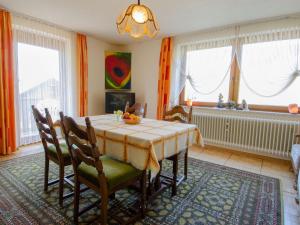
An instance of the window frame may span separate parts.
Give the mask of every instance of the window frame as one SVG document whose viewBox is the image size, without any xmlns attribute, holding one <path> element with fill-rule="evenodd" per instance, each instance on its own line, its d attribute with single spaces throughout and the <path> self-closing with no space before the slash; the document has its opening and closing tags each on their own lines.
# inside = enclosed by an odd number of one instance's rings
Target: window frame
<svg viewBox="0 0 300 225">
<path fill-rule="evenodd" d="M 243 46 L 243 44 L 241 44 L 237 46 L 232 45 L 232 52 L 233 54 L 236 50 L 237 54 L 234 55 L 232 64 L 230 70 L 229 94 L 229 99 L 233 101 L 238 102 L 239 98 L 240 78 L 240 70 L 238 66 L 237 56 L 238 58 L 239 56 L 241 63 L 241 58 Z M 264 105 L 250 104 L 249 103 L 248 107 L 250 110 L 261 111 L 273 112 L 288 113 L 288 105 L 286 106 Z M 205 107 L 216 107 L 217 102 L 209 102 L 193 101 L 192 105 L 194 106 Z M 179 104 L 182 105 L 187 106 L 187 101 L 185 101 L 185 87 L 184 87 L 180 94 L 179 99 Z M 299 108 L 300 111 L 300 105 L 298 108 Z"/>
</svg>

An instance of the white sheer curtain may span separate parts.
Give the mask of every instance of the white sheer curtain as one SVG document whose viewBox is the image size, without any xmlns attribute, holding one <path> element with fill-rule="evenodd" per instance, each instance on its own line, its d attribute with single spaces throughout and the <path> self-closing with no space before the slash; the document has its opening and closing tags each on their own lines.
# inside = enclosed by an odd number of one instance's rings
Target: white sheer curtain
<svg viewBox="0 0 300 225">
<path fill-rule="evenodd" d="M 261 43 L 249 44 L 244 45 L 243 48 L 241 67 L 241 76 L 243 81 L 249 90 L 258 96 L 263 97 L 273 97 L 279 95 L 292 85 L 292 84 L 299 75 L 299 47 L 300 39 L 291 40 L 275 41 Z"/>
<path fill-rule="evenodd" d="M 273 97 L 282 93 L 296 81 L 300 75 L 299 66 L 299 50 L 300 28 L 298 20 L 289 20 L 270 23 L 247 26 L 238 26 L 234 29 L 230 28 L 229 32 L 224 36 L 217 39 L 213 38 L 214 32 L 210 37 L 205 40 L 177 44 L 174 46 L 175 52 L 172 66 L 171 95 L 171 105 L 178 104 L 179 96 L 185 85 L 189 85 L 195 92 L 204 94 L 216 90 L 228 72 L 228 70 L 224 70 L 224 72 L 218 71 L 218 77 L 223 79 L 215 79 L 214 85 L 205 86 L 206 82 L 203 76 L 194 74 L 193 76 L 189 76 L 189 69 L 186 67 L 194 67 L 188 62 L 189 52 L 195 52 L 201 49 L 208 49 L 228 46 L 232 46 L 233 52 L 232 57 L 236 56 L 241 73 L 241 78 L 248 90 L 260 97 Z M 270 42 L 270 46 L 267 45 L 255 47 L 255 43 L 263 43 Z M 260 81 L 253 74 L 259 74 Z M 256 85 L 258 81 L 263 85 Z M 276 28 L 278 22 L 280 28 Z M 204 63 L 208 59 L 202 59 Z M 203 63 L 199 61 L 199 66 Z M 207 33 L 203 36 L 209 36 Z M 217 71 L 213 68 L 212 71 Z"/>
<path fill-rule="evenodd" d="M 273 98 L 280 95 L 284 92 L 297 80 L 300 75 L 299 67 L 300 47 L 300 28 L 295 27 L 290 29 L 275 30 L 264 32 L 248 34 L 241 34 L 240 42 L 243 47 L 242 54 L 242 60 L 238 60 L 238 64 L 240 68 L 242 84 L 248 89 L 248 91 L 257 96 L 263 98 Z"/>
<path fill-rule="evenodd" d="M 172 70 L 171 80 L 170 101 L 170 105 L 173 106 L 177 104 L 179 100 L 179 96 L 181 92 L 185 86 L 187 74 L 186 75 L 187 46 L 188 45 L 184 45 L 182 46 L 175 46 L 173 55 Z"/>
<path fill-rule="evenodd" d="M 232 58 L 235 54 L 235 51 L 225 63 L 222 63 L 222 67 L 217 68 L 218 65 L 217 60 L 221 61 L 223 56 L 226 61 L 228 54 L 232 54 L 232 43 L 235 43 L 235 36 L 228 36 L 228 37 L 189 43 L 181 44 L 174 47 L 175 50 L 173 56 L 173 60 L 171 84 L 171 88 L 170 105 L 176 105 L 179 101 L 179 96 L 186 84 L 190 85 L 194 92 L 192 97 L 198 94 L 210 94 L 218 90 L 221 85 L 225 82 L 229 75 Z M 210 74 L 201 74 L 201 65 L 212 69 Z M 213 76 L 216 78 L 213 84 L 209 83 L 209 81 L 203 79 L 207 76 Z M 208 50 L 206 57 L 201 60 L 200 50 Z M 209 51 L 209 49 L 214 49 L 218 48 L 222 51 Z M 196 61 L 194 56 L 199 55 L 199 62 Z"/>
<path fill-rule="evenodd" d="M 30 19 L 15 15 L 13 15 L 13 22 L 15 57 L 17 75 L 16 84 L 16 100 L 18 132 L 18 139 L 19 145 L 29 144 L 40 140 L 32 114 L 31 105 L 34 105 L 43 111 L 46 106 L 54 119 L 59 119 L 59 111 L 63 111 L 67 114 L 72 115 L 75 111 L 74 102 L 75 76 L 71 76 L 75 72 L 72 66 L 74 58 L 73 53 L 74 37 L 73 33 Z"/>
<path fill-rule="evenodd" d="M 232 61 L 232 46 L 227 46 L 229 47 L 224 47 L 205 49 L 189 51 L 187 54 L 187 66 L 186 70 L 187 77 L 187 81 L 186 85 L 188 85 L 192 88 L 187 88 L 186 93 L 188 98 L 195 99 L 207 102 L 213 102 L 217 100 L 219 93 L 222 93 L 225 99 L 228 99 L 229 89 L 230 72 L 230 68 Z"/>
</svg>

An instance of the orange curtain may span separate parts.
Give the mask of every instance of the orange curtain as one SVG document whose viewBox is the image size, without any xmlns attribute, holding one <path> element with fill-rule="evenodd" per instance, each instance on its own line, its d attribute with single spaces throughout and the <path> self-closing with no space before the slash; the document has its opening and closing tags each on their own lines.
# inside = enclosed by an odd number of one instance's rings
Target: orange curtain
<svg viewBox="0 0 300 225">
<path fill-rule="evenodd" d="M 0 155 L 8 155 L 16 150 L 16 140 L 15 119 L 14 96 L 14 82 L 13 59 L 13 44 L 12 29 L 11 18 L 10 13 L 0 9 L 0 45 L 1 49 L 0 58 Z"/>
<path fill-rule="evenodd" d="M 159 71 L 158 90 L 157 114 L 157 119 L 162 119 L 163 115 L 164 106 L 169 104 L 170 94 L 170 85 L 171 65 L 173 46 L 173 38 L 171 37 L 167 37 L 169 38 L 164 38 L 162 41 L 160 55 Z"/>
<path fill-rule="evenodd" d="M 78 77 L 79 97 L 79 116 L 83 117 L 87 115 L 88 105 L 88 64 L 87 45 L 87 41 L 86 36 L 81 34 L 77 34 L 77 67 Z"/>
</svg>

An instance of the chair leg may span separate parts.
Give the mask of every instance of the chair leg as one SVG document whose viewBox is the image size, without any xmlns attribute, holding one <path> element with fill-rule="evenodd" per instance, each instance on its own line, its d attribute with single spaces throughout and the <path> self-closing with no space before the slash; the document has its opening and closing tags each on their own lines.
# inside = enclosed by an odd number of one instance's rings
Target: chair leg
<svg viewBox="0 0 300 225">
<path fill-rule="evenodd" d="M 48 191 L 48 187 L 49 171 L 49 160 L 47 156 L 45 158 L 45 162 L 44 177 L 44 190 L 45 192 Z"/>
<path fill-rule="evenodd" d="M 103 194 L 105 195 L 101 195 L 101 225 L 107 225 L 107 217 L 108 211 L 107 213 L 108 205 L 108 198 L 107 194 Z"/>
<path fill-rule="evenodd" d="M 186 180 L 187 179 L 188 171 L 188 149 L 186 149 L 184 157 L 184 179 Z"/>
<path fill-rule="evenodd" d="M 80 184 L 75 177 L 74 195 L 74 215 L 73 213 L 74 224 L 78 224 L 79 211 L 79 207 L 80 191 Z"/>
<path fill-rule="evenodd" d="M 145 216 L 145 209 L 146 193 L 146 171 L 144 171 L 140 181 L 141 193 L 141 215 L 143 219 Z"/>
<path fill-rule="evenodd" d="M 63 204 L 63 200 L 64 184 L 64 167 L 60 165 L 59 170 L 59 204 L 62 208 Z"/>
<path fill-rule="evenodd" d="M 175 155 L 173 161 L 173 177 L 172 192 L 172 196 L 175 196 L 177 193 L 177 181 L 178 165 L 178 155 Z"/>
</svg>

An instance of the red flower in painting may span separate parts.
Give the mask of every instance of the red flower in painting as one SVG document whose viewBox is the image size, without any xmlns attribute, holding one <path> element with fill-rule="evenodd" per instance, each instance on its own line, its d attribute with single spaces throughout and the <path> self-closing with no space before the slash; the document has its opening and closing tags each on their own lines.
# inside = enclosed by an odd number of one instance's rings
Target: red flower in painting
<svg viewBox="0 0 300 225">
<path fill-rule="evenodd" d="M 123 60 L 113 55 L 111 55 L 106 57 L 106 71 L 109 75 L 110 76 L 112 81 L 117 85 L 121 85 L 122 81 L 126 79 L 129 74 L 130 70 L 130 66 Z"/>
</svg>

